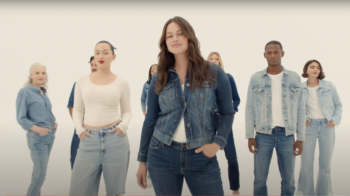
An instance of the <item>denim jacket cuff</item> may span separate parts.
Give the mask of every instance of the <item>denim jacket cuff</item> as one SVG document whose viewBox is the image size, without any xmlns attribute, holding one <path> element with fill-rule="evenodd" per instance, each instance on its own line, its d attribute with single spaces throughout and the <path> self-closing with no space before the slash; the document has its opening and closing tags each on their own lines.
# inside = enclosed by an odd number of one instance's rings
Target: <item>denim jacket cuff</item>
<svg viewBox="0 0 350 196">
<path fill-rule="evenodd" d="M 298 134 L 297 135 L 297 141 L 305 141 L 305 139 L 304 135 Z"/>
<path fill-rule="evenodd" d="M 250 138 L 254 139 L 255 137 L 254 136 L 254 132 L 252 133 L 246 133 L 246 139 L 252 139 Z"/>
<path fill-rule="evenodd" d="M 34 123 L 30 122 L 25 122 L 22 124 L 22 128 L 27 131 L 28 130 L 33 126 L 34 126 Z"/>
<path fill-rule="evenodd" d="M 147 155 L 146 155 L 139 153 L 138 152 L 138 157 L 137 161 L 142 162 L 147 162 Z"/>
<path fill-rule="evenodd" d="M 215 134 L 213 141 L 211 142 L 218 144 L 223 150 L 226 145 L 226 141 L 223 137 L 216 135 Z"/>
</svg>

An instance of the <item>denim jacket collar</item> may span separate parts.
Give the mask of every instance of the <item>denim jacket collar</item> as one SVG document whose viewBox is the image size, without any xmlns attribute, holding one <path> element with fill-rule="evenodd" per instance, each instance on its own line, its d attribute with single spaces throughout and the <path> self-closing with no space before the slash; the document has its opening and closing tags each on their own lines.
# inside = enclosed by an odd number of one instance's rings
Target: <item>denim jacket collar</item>
<svg viewBox="0 0 350 196">
<path fill-rule="evenodd" d="M 323 80 L 318 79 L 319 83 L 318 87 L 320 88 L 318 89 L 325 89 L 329 88 L 329 84 L 328 86 Z M 303 89 L 309 90 L 306 88 L 308 88 L 307 85 L 307 81 L 305 81 L 302 85 Z"/>
<path fill-rule="evenodd" d="M 281 65 L 282 69 L 283 75 L 288 75 L 288 70 L 286 69 Z M 265 68 L 262 73 L 262 76 L 264 76 L 268 75 L 267 70 L 269 68 Z"/>
<path fill-rule="evenodd" d="M 41 93 L 40 89 L 39 89 L 35 86 L 30 83 L 29 82 L 28 88 L 34 91 L 35 92 L 42 94 Z M 44 93 L 45 95 L 46 93 L 46 89 L 43 87 L 41 87 L 41 89 Z"/>
</svg>

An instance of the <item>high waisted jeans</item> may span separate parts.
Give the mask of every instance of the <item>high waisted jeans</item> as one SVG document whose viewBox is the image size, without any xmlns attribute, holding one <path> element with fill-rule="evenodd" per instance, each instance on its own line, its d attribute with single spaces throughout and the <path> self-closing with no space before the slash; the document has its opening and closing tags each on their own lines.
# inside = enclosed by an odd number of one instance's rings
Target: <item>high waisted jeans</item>
<svg viewBox="0 0 350 196">
<path fill-rule="evenodd" d="M 48 164 L 50 154 L 55 138 L 56 129 L 54 129 L 54 125 L 50 126 L 42 126 L 42 128 L 46 128 L 52 131 L 47 134 L 46 136 L 41 136 L 37 133 L 33 131 L 27 130 L 27 141 L 33 163 L 33 170 L 32 175 L 31 182 L 26 195 L 32 196 L 41 194 L 41 188 L 45 180 Z"/>
<path fill-rule="evenodd" d="M 148 169 L 156 195 L 169 195 L 176 196 L 182 194 L 183 180 L 185 179 L 192 195 L 224 195 L 220 170 L 216 156 L 209 158 L 202 152 L 197 154 L 194 149 L 187 150 L 185 143 L 180 143 L 173 141 L 170 147 L 161 142 L 153 136 L 151 142 L 148 152 Z"/>
<path fill-rule="evenodd" d="M 301 157 L 301 166 L 298 184 L 297 195 L 333 195 L 332 191 L 331 178 L 331 163 L 333 151 L 335 140 L 335 130 L 332 126 L 323 127 L 329 122 L 325 119 L 318 120 L 316 119 L 310 119 L 310 123 L 314 126 L 306 126 L 305 135 L 305 140 L 303 146 L 303 151 Z M 313 175 L 314 166 L 314 158 L 317 139 L 319 144 L 319 167 L 317 183 L 315 192 Z"/>
<path fill-rule="evenodd" d="M 115 132 L 109 132 L 117 126 L 118 123 L 110 127 L 91 130 L 87 131 L 94 136 L 92 137 L 87 136 L 81 140 L 71 177 L 70 191 L 70 195 L 97 195 L 100 181 L 101 173 L 103 173 L 107 195 L 125 194 L 125 185 L 129 161 L 129 148 L 130 150 L 127 134 L 121 136 Z"/>
</svg>

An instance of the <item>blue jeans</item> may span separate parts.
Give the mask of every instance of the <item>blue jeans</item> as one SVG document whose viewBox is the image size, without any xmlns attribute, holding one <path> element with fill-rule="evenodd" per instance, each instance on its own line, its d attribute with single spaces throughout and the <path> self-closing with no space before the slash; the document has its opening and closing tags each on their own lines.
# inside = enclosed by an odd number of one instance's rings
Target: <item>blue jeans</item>
<svg viewBox="0 0 350 196">
<path fill-rule="evenodd" d="M 232 129 L 227 139 L 227 143 L 224 149 L 225 155 L 228 162 L 228 176 L 231 190 L 239 190 L 240 186 L 239 169 L 238 163 L 236 150 L 234 140 L 233 133 Z M 215 130 L 217 130 L 217 129 L 219 122 L 219 116 L 216 114 L 214 114 L 213 117 L 213 121 Z"/>
<path fill-rule="evenodd" d="M 224 195 L 220 169 L 218 164 L 217 157 L 215 156 L 211 158 L 207 157 L 203 152 L 197 154 L 194 149 L 187 149 L 185 143 L 180 143 L 172 141 L 171 146 L 168 146 L 161 142 L 153 136 L 152 137 L 148 152 L 148 169 L 156 195 L 170 195 L 174 196 L 181 195 L 184 177 L 192 195 Z"/>
<path fill-rule="evenodd" d="M 55 139 L 55 135 L 56 131 L 53 126 L 42 126 L 42 128 L 46 128 L 53 131 L 44 136 L 41 136 L 37 133 L 33 131 L 27 130 L 27 141 L 33 163 L 33 170 L 32 175 L 31 182 L 26 195 L 32 196 L 41 194 L 41 188 L 45 180 L 50 153 Z"/>
<path fill-rule="evenodd" d="M 254 182 L 254 195 L 268 195 L 267 187 L 266 183 L 269 171 L 270 164 L 274 148 L 276 148 L 279 170 L 282 178 L 281 187 L 281 195 L 294 195 L 295 190 L 294 171 L 295 164 L 294 147 L 295 139 L 293 135 L 286 136 L 285 128 L 277 127 L 272 130 L 272 134 L 268 134 L 256 133 L 257 152 L 254 156 L 254 173 L 255 177 Z"/>
<path fill-rule="evenodd" d="M 301 165 L 297 193 L 297 195 L 333 195 L 332 191 L 331 180 L 331 163 L 333 151 L 335 140 L 335 132 L 334 128 L 330 126 L 324 127 L 328 122 L 326 119 L 319 120 L 313 119 L 309 119 L 309 121 L 314 127 L 306 126 L 305 139 L 303 146 L 303 152 L 301 156 Z M 318 138 L 319 145 L 319 168 L 316 190 L 315 192 L 314 185 L 313 173 L 314 167 L 314 157 L 317 140 Z"/>
<path fill-rule="evenodd" d="M 73 169 L 74 163 L 76 158 L 77 152 L 77 151 L 79 147 L 80 140 L 77 134 L 76 135 L 76 130 L 74 130 L 74 132 L 71 144 L 71 156 L 70 160 L 71 164 L 71 169 Z"/>
<path fill-rule="evenodd" d="M 87 129 L 89 133 L 93 135 L 93 137 L 86 137 L 81 140 L 76 159 L 75 165 L 72 172 L 69 195 L 98 195 L 98 192 L 102 171 L 103 173 L 107 195 L 125 194 L 125 185 L 129 162 L 130 150 L 128 138 L 127 134 L 121 136 L 114 132 L 108 132 L 115 129 L 118 123 L 110 127 L 91 130 L 92 129 Z"/>
</svg>

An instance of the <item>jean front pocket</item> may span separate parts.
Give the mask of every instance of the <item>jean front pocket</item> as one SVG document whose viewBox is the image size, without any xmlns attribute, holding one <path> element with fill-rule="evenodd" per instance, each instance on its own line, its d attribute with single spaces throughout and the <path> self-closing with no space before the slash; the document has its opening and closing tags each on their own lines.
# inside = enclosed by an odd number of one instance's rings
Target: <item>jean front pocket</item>
<svg viewBox="0 0 350 196">
<path fill-rule="evenodd" d="M 157 150 L 161 147 L 162 143 L 162 142 L 158 140 L 158 139 L 153 136 L 152 137 L 150 143 L 150 148 L 154 150 Z"/>
<path fill-rule="evenodd" d="M 207 156 L 204 152 L 203 150 L 200 154 L 205 158 L 208 159 L 212 159 L 217 155 L 215 155 L 212 157 Z"/>
</svg>

